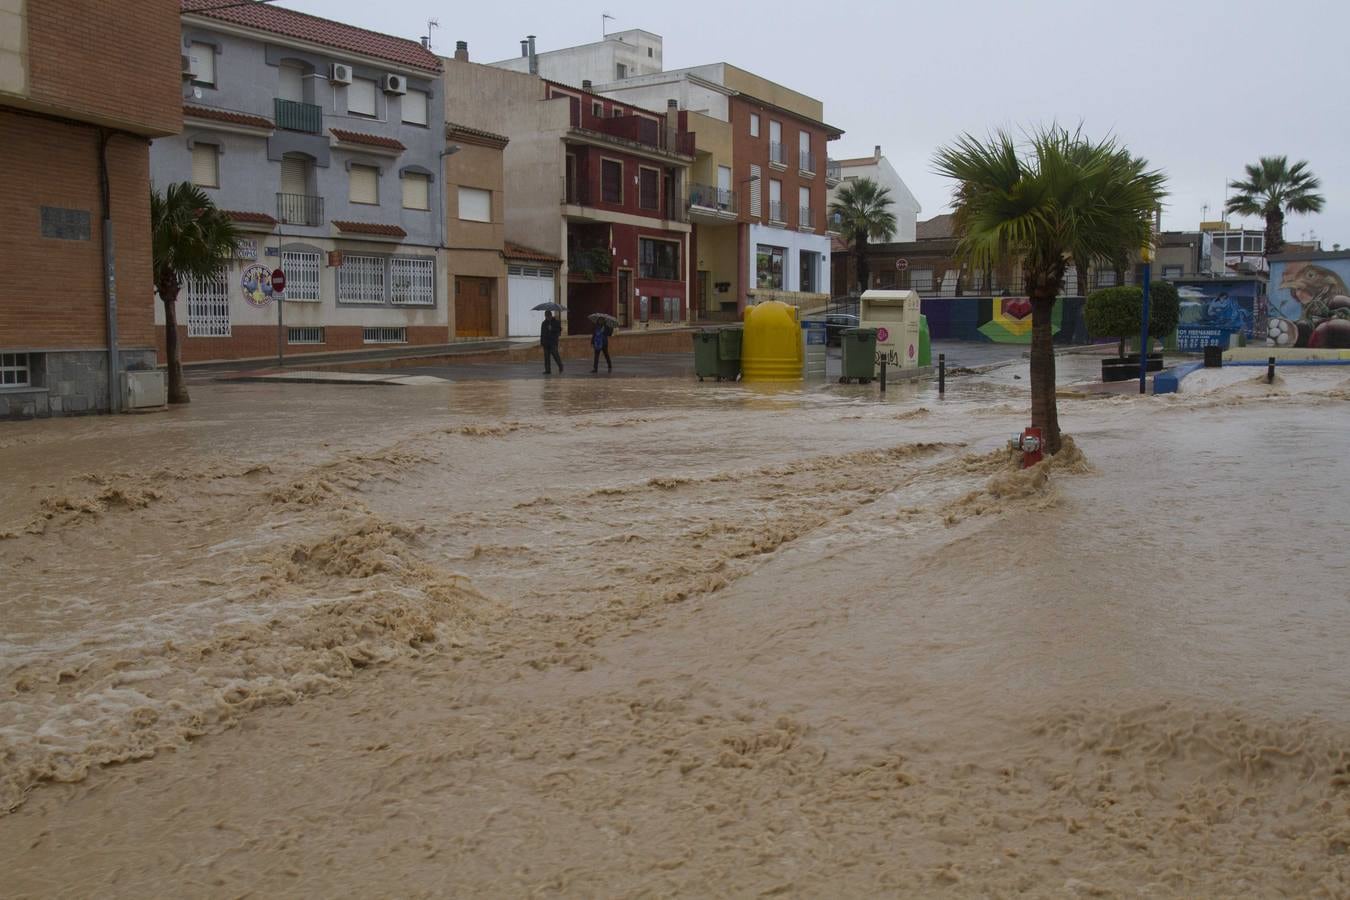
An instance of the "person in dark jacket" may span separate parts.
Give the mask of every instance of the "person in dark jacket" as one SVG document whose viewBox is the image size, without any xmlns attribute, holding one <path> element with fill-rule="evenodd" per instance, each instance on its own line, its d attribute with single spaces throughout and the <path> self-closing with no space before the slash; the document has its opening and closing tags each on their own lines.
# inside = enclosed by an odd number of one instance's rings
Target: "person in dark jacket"
<svg viewBox="0 0 1350 900">
<path fill-rule="evenodd" d="M 559 374 L 563 373 L 563 364 L 559 354 L 559 344 L 561 332 L 561 324 L 551 310 L 545 312 L 545 319 L 541 326 L 540 343 L 545 355 L 545 367 L 544 374 L 551 374 L 551 361 L 556 361 Z"/>
<path fill-rule="evenodd" d="M 598 363 L 602 352 L 607 364 L 608 371 L 612 372 L 612 360 L 608 349 L 609 339 L 613 332 L 612 327 L 603 319 L 597 319 L 595 325 L 591 339 L 594 355 L 592 373 L 598 373 Z"/>
</svg>

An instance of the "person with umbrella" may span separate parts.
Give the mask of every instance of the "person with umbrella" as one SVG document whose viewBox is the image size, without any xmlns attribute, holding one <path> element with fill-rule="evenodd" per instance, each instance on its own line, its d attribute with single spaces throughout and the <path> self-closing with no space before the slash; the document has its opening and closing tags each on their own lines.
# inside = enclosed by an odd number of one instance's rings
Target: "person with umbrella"
<svg viewBox="0 0 1350 900">
<path fill-rule="evenodd" d="M 589 316 L 593 323 L 593 332 L 591 340 L 594 353 L 592 373 L 598 373 L 598 363 L 602 352 L 606 360 L 608 372 L 612 372 L 612 360 L 608 349 L 609 339 L 618 320 L 614 317 L 603 313 L 594 313 Z"/>
<path fill-rule="evenodd" d="M 563 365 L 559 352 L 559 343 L 562 330 L 560 320 L 554 317 L 554 312 L 562 308 L 554 303 L 544 303 L 533 308 L 537 310 L 544 310 L 545 318 L 541 325 L 540 344 L 544 351 L 545 359 L 545 367 L 544 374 L 551 375 L 551 362 L 556 362 L 559 374 L 563 374 Z"/>
</svg>

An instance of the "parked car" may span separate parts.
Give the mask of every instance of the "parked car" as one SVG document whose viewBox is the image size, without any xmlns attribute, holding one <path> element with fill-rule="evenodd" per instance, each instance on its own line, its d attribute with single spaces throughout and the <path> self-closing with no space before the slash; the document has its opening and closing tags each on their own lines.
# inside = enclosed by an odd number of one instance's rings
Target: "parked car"
<svg viewBox="0 0 1350 900">
<path fill-rule="evenodd" d="M 860 323 L 858 316 L 849 314 L 828 314 L 825 318 L 827 337 L 827 346 L 841 346 L 841 334 L 845 329 L 858 327 Z"/>
</svg>

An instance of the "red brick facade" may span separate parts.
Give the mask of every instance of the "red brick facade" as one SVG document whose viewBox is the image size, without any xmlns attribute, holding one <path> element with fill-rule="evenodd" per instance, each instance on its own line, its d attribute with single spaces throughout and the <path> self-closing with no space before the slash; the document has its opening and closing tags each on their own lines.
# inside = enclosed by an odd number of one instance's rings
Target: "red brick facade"
<svg viewBox="0 0 1350 900">
<path fill-rule="evenodd" d="M 770 180 L 781 181 L 785 226 L 794 229 L 804 225 L 823 235 L 826 224 L 826 200 L 825 169 L 828 128 L 823 125 L 742 95 L 729 98 L 729 112 L 733 135 L 733 176 L 737 184 L 735 188 L 745 199 L 740 205 L 739 222 L 765 222 L 769 221 Z M 810 175 L 802 175 L 799 163 L 799 134 L 802 130 L 808 133 L 815 172 Z M 770 145 L 771 121 L 780 123 L 783 149 L 783 165 L 770 163 Z M 751 165 L 759 166 L 760 209 L 757 217 L 749 202 Z M 809 187 L 811 218 L 809 222 L 800 222 L 799 187 Z M 759 136 L 751 135 L 751 115 L 759 116 Z"/>
</svg>

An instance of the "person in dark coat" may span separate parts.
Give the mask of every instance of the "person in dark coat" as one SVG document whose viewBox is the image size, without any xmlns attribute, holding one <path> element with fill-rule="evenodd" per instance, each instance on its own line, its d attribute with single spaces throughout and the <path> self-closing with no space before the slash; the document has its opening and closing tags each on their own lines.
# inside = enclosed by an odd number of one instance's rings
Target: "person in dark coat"
<svg viewBox="0 0 1350 900">
<path fill-rule="evenodd" d="M 607 364 L 608 371 L 612 372 L 612 360 L 608 349 L 609 339 L 613 332 L 612 327 L 603 319 L 596 319 L 591 341 L 594 353 L 592 373 L 598 373 L 598 363 L 602 352 Z"/>
<path fill-rule="evenodd" d="M 541 326 L 540 343 L 545 355 L 545 367 L 544 374 L 551 374 L 551 361 L 556 361 L 559 374 L 563 373 L 563 364 L 559 354 L 559 343 L 562 329 L 560 321 L 554 317 L 552 310 L 545 312 L 545 319 Z"/>
</svg>

